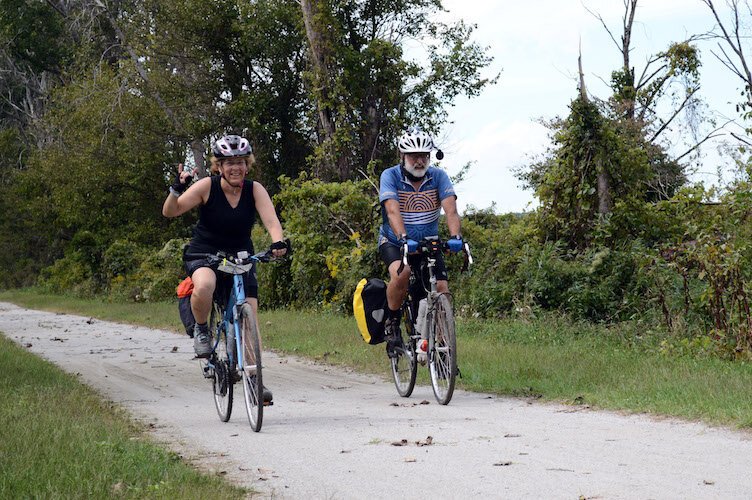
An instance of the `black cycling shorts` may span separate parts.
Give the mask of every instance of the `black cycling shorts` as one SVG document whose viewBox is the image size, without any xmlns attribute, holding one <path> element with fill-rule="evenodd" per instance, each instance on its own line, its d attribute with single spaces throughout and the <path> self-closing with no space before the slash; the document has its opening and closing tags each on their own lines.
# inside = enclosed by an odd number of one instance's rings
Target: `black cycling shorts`
<svg viewBox="0 0 752 500">
<path fill-rule="evenodd" d="M 388 268 L 392 262 L 400 260 L 402 256 L 400 248 L 392 243 L 387 242 L 379 245 L 379 255 Z M 448 281 L 448 276 L 442 253 L 437 253 L 436 265 L 434 269 L 437 280 L 441 280 Z M 408 264 L 416 271 L 421 261 L 421 255 L 417 254 L 410 254 L 408 257 Z M 428 284 L 428 271 L 426 267 L 422 277 L 424 283 Z"/>
<path fill-rule="evenodd" d="M 217 286 L 215 290 L 215 297 L 219 298 L 221 302 L 225 302 L 229 296 L 229 292 L 232 288 L 233 280 L 233 276 L 225 273 L 218 273 L 217 270 L 219 263 L 212 265 L 208 263 L 207 259 L 198 259 L 196 260 L 184 261 L 184 268 L 190 277 L 198 268 L 207 267 L 212 269 L 217 277 Z M 256 271 L 256 263 L 254 262 L 251 271 L 243 275 L 243 279 L 246 297 L 258 298 L 258 285 Z"/>
</svg>

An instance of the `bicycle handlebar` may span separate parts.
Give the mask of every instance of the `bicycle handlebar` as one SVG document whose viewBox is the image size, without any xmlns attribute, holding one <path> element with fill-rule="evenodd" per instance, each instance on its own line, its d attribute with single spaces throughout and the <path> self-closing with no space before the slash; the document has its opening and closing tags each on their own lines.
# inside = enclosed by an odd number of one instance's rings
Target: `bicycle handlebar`
<svg viewBox="0 0 752 500">
<path fill-rule="evenodd" d="M 242 265 L 252 262 L 258 262 L 267 263 L 282 258 L 274 256 L 272 247 L 267 250 L 251 255 L 244 251 L 239 252 L 235 255 L 222 251 L 215 253 L 198 253 L 184 254 L 184 258 L 189 260 L 206 259 L 212 264 L 222 262 L 224 259 L 233 264 Z M 287 251 L 286 255 L 291 255 L 292 250 L 289 238 L 284 240 Z"/>
<path fill-rule="evenodd" d="M 418 249 L 411 254 L 418 254 L 425 253 L 430 255 L 434 255 L 441 251 L 449 252 L 448 242 L 443 242 L 438 238 L 423 238 L 418 243 Z M 473 262 L 469 244 L 465 241 L 463 244 L 462 251 L 465 257 L 465 262 L 461 271 L 465 271 Z M 408 263 L 408 256 L 410 253 L 408 250 L 408 243 L 403 244 L 401 249 L 402 261 L 396 273 L 399 275 Z"/>
</svg>

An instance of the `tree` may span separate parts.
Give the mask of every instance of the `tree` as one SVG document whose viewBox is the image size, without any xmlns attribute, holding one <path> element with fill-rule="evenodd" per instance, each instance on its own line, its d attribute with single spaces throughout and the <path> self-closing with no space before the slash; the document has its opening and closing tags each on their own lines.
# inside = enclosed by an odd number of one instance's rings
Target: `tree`
<svg viewBox="0 0 752 500">
<path fill-rule="evenodd" d="M 474 96 L 496 79 L 481 78 L 480 71 L 492 61 L 485 49 L 470 41 L 474 27 L 463 23 L 447 24 L 432 21 L 431 15 L 443 9 L 439 0 L 394 1 L 390 2 L 358 1 L 334 2 L 327 0 L 304 0 L 301 5 L 307 39 L 310 68 L 307 79 L 310 93 L 317 109 L 316 121 L 318 134 L 313 169 L 323 178 L 342 180 L 353 177 L 358 169 L 373 161 L 382 166 L 395 157 L 394 139 L 406 124 L 416 124 L 435 132 L 446 117 L 445 109 L 460 95 Z M 425 42 L 425 51 L 420 60 L 408 60 L 405 55 L 403 45 L 408 36 Z"/>
<path fill-rule="evenodd" d="M 622 121 L 626 133 L 634 133 L 644 136 L 648 143 L 659 144 L 666 150 L 675 149 L 683 141 L 685 150 L 675 156 L 679 161 L 697 151 L 703 143 L 717 135 L 718 129 L 710 130 L 703 135 L 700 131 L 703 118 L 699 112 L 700 69 L 701 64 L 699 51 L 694 43 L 699 37 L 694 35 L 683 41 L 671 43 L 666 50 L 650 56 L 638 75 L 631 61 L 632 41 L 632 31 L 639 0 L 624 0 L 625 11 L 622 20 L 621 35 L 617 38 L 600 15 L 591 12 L 601 23 L 620 53 L 622 65 L 611 74 L 611 88 L 613 92 L 608 101 L 608 114 Z M 684 172 L 670 168 L 657 170 L 652 190 L 659 196 L 664 196 L 687 179 Z M 683 130 L 682 134 L 670 134 L 677 128 Z M 658 111 L 666 108 L 668 112 Z"/>
<path fill-rule="evenodd" d="M 650 58 L 637 79 L 630 60 L 632 29 L 638 0 L 627 0 L 625 6 L 621 36 L 617 40 L 601 17 L 594 14 L 602 23 L 618 48 L 621 56 L 621 68 L 612 73 L 611 85 L 612 95 L 606 100 L 591 99 L 587 92 L 581 57 L 579 61 L 579 96 L 571 103 L 568 118 L 550 121 L 554 145 L 546 156 L 520 176 L 534 190 L 540 201 L 539 220 L 545 239 L 564 240 L 569 248 L 583 250 L 598 240 L 602 243 L 631 237 L 639 232 L 640 216 L 621 217 L 624 211 L 639 211 L 640 203 L 669 199 L 686 181 L 685 165 L 679 161 L 711 136 L 693 144 L 688 152 L 673 159 L 668 152 L 671 144 L 664 135 L 681 114 L 694 108 L 699 84 L 699 53 L 689 41 L 671 44 L 667 50 Z M 666 96 L 674 107 L 667 116 L 658 112 L 659 105 Z M 612 217 L 617 206 L 620 211 L 619 217 Z"/>
</svg>

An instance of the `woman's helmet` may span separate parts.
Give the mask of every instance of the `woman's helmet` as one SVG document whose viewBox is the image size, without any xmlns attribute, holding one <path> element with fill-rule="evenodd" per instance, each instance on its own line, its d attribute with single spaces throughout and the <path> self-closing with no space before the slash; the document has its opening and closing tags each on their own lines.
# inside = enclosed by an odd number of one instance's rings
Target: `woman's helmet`
<svg viewBox="0 0 752 500">
<path fill-rule="evenodd" d="M 235 135 L 226 135 L 216 141 L 212 149 L 213 155 L 218 159 L 222 159 L 234 157 L 249 157 L 252 153 L 252 149 L 248 140 L 242 137 Z"/>
<path fill-rule="evenodd" d="M 431 136 L 416 127 L 411 127 L 398 139 L 398 148 L 401 153 L 431 153 L 435 148 Z"/>
</svg>

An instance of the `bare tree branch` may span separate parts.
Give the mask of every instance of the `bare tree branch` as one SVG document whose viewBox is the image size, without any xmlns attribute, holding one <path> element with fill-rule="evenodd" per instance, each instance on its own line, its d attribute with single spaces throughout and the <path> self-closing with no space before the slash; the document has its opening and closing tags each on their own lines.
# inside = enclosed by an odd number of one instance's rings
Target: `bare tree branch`
<svg viewBox="0 0 752 500">
<path fill-rule="evenodd" d="M 678 162 L 685 157 L 691 153 L 696 150 L 704 143 L 709 140 L 713 138 L 718 137 L 724 135 L 720 131 L 724 129 L 725 126 L 733 120 L 729 120 L 721 126 L 716 128 L 708 133 L 705 137 L 685 152 L 679 156 L 675 160 Z"/>
<path fill-rule="evenodd" d="M 665 121 L 658 131 L 654 133 L 652 137 L 649 140 L 650 143 L 654 142 L 657 138 L 680 113 L 684 109 L 686 105 L 692 98 L 699 89 L 699 85 L 691 91 L 685 98 L 681 105 L 677 108 L 669 119 Z"/>
<path fill-rule="evenodd" d="M 584 7 L 586 11 L 598 20 L 599 20 L 610 37 L 621 53 L 622 47 L 612 33 L 608 26 L 600 15 L 592 11 L 588 7 Z"/>
<path fill-rule="evenodd" d="M 714 54 L 720 61 L 743 81 L 747 94 L 747 105 L 751 105 L 749 93 L 752 88 L 752 77 L 741 42 L 742 36 L 740 31 L 742 27 L 740 20 L 740 7 L 737 0 L 732 0 L 730 4 L 732 11 L 733 18 L 731 32 L 721 20 L 717 10 L 712 0 L 701 0 L 711 11 L 722 33 L 719 37 L 723 39 L 734 52 L 738 63 L 741 67 L 741 69 L 734 63 L 729 55 L 719 43 L 719 45 L 724 56 L 725 60 L 714 53 Z M 748 3 L 746 8 L 750 9 Z"/>
</svg>

